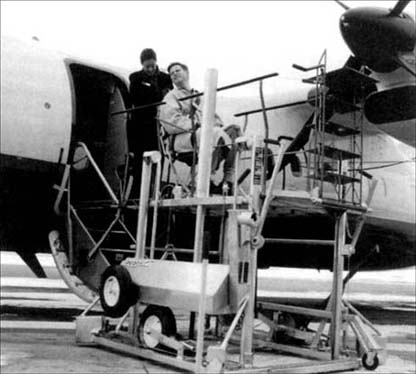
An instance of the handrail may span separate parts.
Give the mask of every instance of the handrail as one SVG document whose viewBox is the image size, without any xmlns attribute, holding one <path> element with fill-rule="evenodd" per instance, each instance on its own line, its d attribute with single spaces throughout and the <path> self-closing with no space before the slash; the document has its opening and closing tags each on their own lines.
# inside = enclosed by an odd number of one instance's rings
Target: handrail
<svg viewBox="0 0 416 374">
<path fill-rule="evenodd" d="M 108 183 L 106 179 L 102 173 L 100 169 L 96 163 L 93 157 L 85 143 L 81 142 L 77 142 L 76 145 L 82 147 L 86 154 L 88 158 L 98 175 L 105 187 L 107 191 L 113 200 L 116 204 L 119 204 L 119 201 L 117 197 Z"/>
<path fill-rule="evenodd" d="M 266 79 L 280 75 L 276 72 L 254 78 L 227 85 L 217 88 L 217 92 L 237 87 Z M 167 104 L 163 101 L 153 103 L 139 106 L 128 109 L 122 111 L 112 112 L 110 115 L 112 116 L 121 114 L 128 113 L 148 108 L 153 107 L 161 106 Z M 205 92 L 199 92 L 194 94 L 178 99 L 179 101 L 183 101 L 191 99 L 202 96 Z"/>
<path fill-rule="evenodd" d="M 308 67 L 306 67 L 296 64 L 292 64 L 292 67 L 303 72 L 308 72 L 308 71 L 320 69 L 325 67 L 325 63 L 321 63 L 322 58 L 321 56 L 320 62 L 316 65 Z"/>
<path fill-rule="evenodd" d="M 166 104 L 165 102 L 161 101 L 159 102 L 157 102 L 143 105 L 127 109 L 120 111 L 110 113 L 111 116 L 113 116 L 121 114 L 128 113 L 140 110 L 142 109 L 154 107 Z"/>
<path fill-rule="evenodd" d="M 277 175 L 279 174 L 282 161 L 284 155 L 287 148 L 289 144 L 286 141 L 281 144 L 278 156 L 277 157 L 273 171 L 262 207 L 261 208 L 260 216 L 258 221 L 256 235 L 261 235 L 267 215 L 269 208 L 271 202 L 273 198 L 273 190 L 277 179 Z"/>
<path fill-rule="evenodd" d="M 241 112 L 234 115 L 234 117 L 239 117 L 244 115 L 248 115 L 258 113 L 265 111 L 267 111 L 277 109 L 294 106 L 308 103 L 311 101 L 307 100 L 301 100 L 303 101 L 299 101 L 285 104 L 277 105 L 269 107 L 252 110 L 251 111 Z"/>
<path fill-rule="evenodd" d="M 273 77 L 278 76 L 278 73 L 272 73 L 265 75 L 254 78 L 247 80 L 224 86 L 217 88 L 217 92 L 237 87 L 266 79 Z M 179 101 L 182 101 L 198 97 L 203 95 L 205 93 L 203 92 L 199 92 L 179 99 Z"/>
<path fill-rule="evenodd" d="M 62 179 L 60 186 L 54 185 L 54 189 L 55 187 L 58 191 L 58 192 L 54 205 L 54 211 L 57 216 L 61 215 L 61 212 L 59 208 L 61 200 L 62 200 L 64 192 L 68 189 L 66 188 L 69 176 L 70 166 L 66 164 L 64 171 Z"/>
<path fill-rule="evenodd" d="M 269 140 L 269 126 L 266 108 L 263 89 L 263 82 L 262 79 L 259 83 L 259 92 L 261 104 L 265 133 L 265 138 Z M 268 152 L 268 144 L 266 143 L 264 145 L 263 164 L 267 166 Z M 263 167 L 263 182 L 262 191 L 264 194 L 266 186 L 267 167 Z"/>
</svg>

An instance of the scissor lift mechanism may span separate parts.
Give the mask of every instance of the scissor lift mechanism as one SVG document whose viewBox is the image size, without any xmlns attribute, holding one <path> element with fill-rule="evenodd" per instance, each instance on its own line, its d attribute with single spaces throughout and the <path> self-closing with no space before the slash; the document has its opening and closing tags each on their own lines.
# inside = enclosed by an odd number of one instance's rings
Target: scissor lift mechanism
<svg viewBox="0 0 416 374">
<path fill-rule="evenodd" d="M 329 210 L 336 216 L 332 292 L 325 310 L 307 308 L 267 302 L 257 302 L 256 293 L 257 271 L 257 253 L 267 239 L 261 236 L 272 200 L 276 197 L 275 186 L 287 144 L 285 140 L 278 142 L 265 138 L 256 137 L 250 141 L 244 137 L 237 140 L 236 177 L 232 196 L 209 196 L 208 191 L 211 152 L 209 142 L 215 110 L 216 72 L 212 70 L 207 73 L 196 196 L 174 199 L 160 199 L 161 155 L 157 152 L 144 153 L 136 237 L 131 234 L 121 218 L 120 209 L 100 240 L 96 241 L 89 235 L 92 244 L 87 259 L 92 260 L 100 255 L 100 246 L 117 222 L 135 243 L 134 256 L 124 260 L 115 272 L 104 273 L 100 292 L 101 302 L 107 310 L 114 311 L 114 318 L 86 315 L 100 299 L 96 298 L 77 320 L 76 341 L 81 344 L 96 344 L 198 373 L 231 372 L 327 372 L 357 369 L 361 363 L 368 369 L 375 369 L 379 363 L 382 349 L 378 338 L 368 332 L 368 327 L 379 336 L 379 332 L 351 305 L 343 299 L 343 284 L 342 273 L 345 257 L 353 254 L 376 183 L 373 183 L 366 204 L 328 201 L 311 189 L 309 196 L 311 203 L 324 211 Z M 196 212 L 195 243 L 193 250 L 193 262 L 155 260 L 155 242 L 159 209 L 185 209 L 194 208 Z M 227 208 L 227 217 L 223 234 L 222 261 L 212 265 L 203 255 L 204 222 L 206 209 Z M 301 315 L 319 322 L 317 330 L 313 332 L 280 325 L 274 317 L 280 313 Z M 178 308 L 191 313 L 189 323 L 189 340 L 180 339 L 168 327 L 175 323 L 171 308 Z M 80 144 L 109 193 L 115 206 L 128 204 L 129 186 L 121 190 L 121 196 L 117 197 L 106 182 L 85 145 Z M 239 187 L 237 178 L 241 167 L 241 156 L 250 152 L 250 190 L 247 194 Z M 270 182 L 266 186 L 264 149 L 271 143 L 279 148 Z M 232 314 L 233 319 L 223 332 L 206 333 L 206 320 L 215 317 L 217 325 L 223 316 Z M 290 336 L 309 341 L 302 347 L 275 342 L 273 338 L 276 333 L 284 331 Z M 360 219 L 350 244 L 346 244 L 347 214 L 359 215 Z M 277 351 L 312 359 L 290 364 L 281 363 Z M 346 341 L 348 326 L 353 330 L 359 346 L 358 354 L 349 348 Z M 149 207 L 153 213 L 149 257 L 146 256 L 146 238 Z M 68 212 L 88 235 L 88 231 L 69 203 Z M 255 331 L 255 317 L 269 327 L 268 333 Z M 324 106 L 323 84 L 318 84 L 319 108 Z M 59 249 L 59 238 L 51 235 L 51 246 L 55 252 Z M 156 174 L 153 198 L 150 196 L 152 172 Z M 239 345 L 237 361 L 231 352 L 237 341 Z M 195 313 L 198 314 L 196 339 L 193 339 Z M 316 68 L 320 75 L 325 63 L 321 61 Z M 69 187 L 64 176 L 61 191 Z M 264 356 L 268 364 L 263 366 L 258 363 Z M 264 109 L 265 126 L 268 130 L 267 115 Z M 330 328 L 328 334 L 323 333 L 329 322 Z M 316 123 L 323 120 L 318 112 Z M 62 191 L 56 205 L 58 210 Z M 69 263 L 73 255 L 70 247 Z M 159 351 L 160 345 L 168 348 Z M 258 349 L 270 352 L 257 353 Z M 146 304 L 148 308 L 140 314 Z"/>
</svg>

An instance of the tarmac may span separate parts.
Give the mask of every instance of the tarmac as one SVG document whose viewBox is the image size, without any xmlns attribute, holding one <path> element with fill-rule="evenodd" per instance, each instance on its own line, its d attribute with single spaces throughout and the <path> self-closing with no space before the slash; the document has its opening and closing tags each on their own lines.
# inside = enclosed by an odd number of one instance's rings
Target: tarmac
<svg viewBox="0 0 416 374">
<path fill-rule="evenodd" d="M 87 305 L 68 291 L 53 265 L 52 259 L 47 255 L 39 255 L 50 279 L 37 279 L 15 254 L 1 252 L 1 292 L 0 345 L 1 351 L 0 370 L 4 373 L 178 373 L 175 369 L 161 364 L 124 355 L 97 347 L 83 347 L 75 345 L 75 318 Z M 385 364 L 378 367 L 375 373 L 416 373 L 416 324 L 415 267 L 406 269 L 373 273 L 369 272 L 358 274 L 347 288 L 346 296 L 382 333 L 387 340 L 387 360 Z M 266 271 L 259 271 L 259 296 L 266 298 L 281 299 L 290 298 L 302 303 L 326 298 L 330 285 L 330 274 L 311 270 L 287 269 L 274 268 Z M 367 373 L 363 368 L 353 373 Z"/>
</svg>

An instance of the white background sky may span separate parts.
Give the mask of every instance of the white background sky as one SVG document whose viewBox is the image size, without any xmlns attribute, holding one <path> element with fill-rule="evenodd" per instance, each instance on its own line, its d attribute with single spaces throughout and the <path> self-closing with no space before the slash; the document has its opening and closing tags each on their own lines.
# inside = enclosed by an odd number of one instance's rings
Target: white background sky
<svg viewBox="0 0 416 374">
<path fill-rule="evenodd" d="M 77 55 L 133 70 L 139 68 L 139 53 L 145 46 L 156 49 L 160 67 L 165 68 L 172 61 L 183 61 L 189 65 L 194 86 L 201 89 L 205 70 L 210 66 L 219 69 L 219 85 L 229 83 L 276 71 L 284 78 L 300 78 L 301 74 L 290 67 L 293 62 L 306 65 L 315 63 L 324 49 L 328 49 L 328 67 L 333 68 L 341 66 L 350 55 L 339 31 L 339 19 L 344 10 L 333 1 L 229 1 L 195 2 L 157 1 L 65 1 L 1 1 L 1 33 L 29 40 L 33 36 L 37 36 L 42 44 Z M 354 7 L 371 5 L 392 8 L 397 1 L 346 1 L 346 5 Z M 415 7 L 415 1 L 405 10 L 411 14 Z"/>
</svg>

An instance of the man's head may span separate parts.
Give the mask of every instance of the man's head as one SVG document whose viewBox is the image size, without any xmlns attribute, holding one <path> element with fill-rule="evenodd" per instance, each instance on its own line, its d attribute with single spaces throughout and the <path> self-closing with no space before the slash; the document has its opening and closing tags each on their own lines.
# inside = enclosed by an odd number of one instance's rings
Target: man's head
<svg viewBox="0 0 416 374">
<path fill-rule="evenodd" d="M 153 75 L 157 70 L 157 61 L 156 54 L 154 50 L 149 48 L 147 48 L 142 51 L 140 55 L 140 59 L 143 69 L 143 71 L 149 75 Z"/>
<path fill-rule="evenodd" d="M 184 64 L 179 62 L 174 62 L 169 65 L 167 70 L 171 78 L 174 85 L 179 88 L 189 88 L 189 71 L 188 67 Z"/>
</svg>

